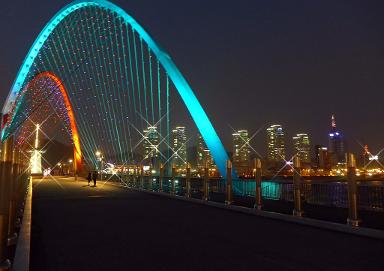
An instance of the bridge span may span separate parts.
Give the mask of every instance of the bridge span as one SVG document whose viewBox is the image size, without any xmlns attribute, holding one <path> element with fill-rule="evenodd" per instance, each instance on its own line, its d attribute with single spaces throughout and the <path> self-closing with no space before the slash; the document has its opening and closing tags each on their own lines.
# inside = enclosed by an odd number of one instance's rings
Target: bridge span
<svg viewBox="0 0 384 271">
<path fill-rule="evenodd" d="M 383 270 L 384 264 L 381 258 L 384 247 L 383 241 L 345 234 L 231 211 L 149 194 L 119 187 L 109 183 L 104 184 L 99 182 L 97 187 L 88 186 L 85 180 L 76 181 L 72 178 L 57 178 L 33 179 L 33 200 L 31 254 L 31 270 L 215 270 L 310 270 Z"/>
</svg>

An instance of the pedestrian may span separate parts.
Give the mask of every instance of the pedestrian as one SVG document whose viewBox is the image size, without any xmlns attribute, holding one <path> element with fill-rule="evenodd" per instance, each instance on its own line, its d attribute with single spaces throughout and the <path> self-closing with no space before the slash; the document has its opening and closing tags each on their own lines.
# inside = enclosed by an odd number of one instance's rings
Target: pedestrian
<svg viewBox="0 0 384 271">
<path fill-rule="evenodd" d="M 94 187 L 96 187 L 96 184 L 98 175 L 97 171 L 94 171 L 93 174 L 92 178 L 94 183 Z"/>
<path fill-rule="evenodd" d="M 90 186 L 90 183 L 92 179 L 92 175 L 91 172 L 89 172 L 87 178 L 88 182 L 88 186 Z"/>
</svg>

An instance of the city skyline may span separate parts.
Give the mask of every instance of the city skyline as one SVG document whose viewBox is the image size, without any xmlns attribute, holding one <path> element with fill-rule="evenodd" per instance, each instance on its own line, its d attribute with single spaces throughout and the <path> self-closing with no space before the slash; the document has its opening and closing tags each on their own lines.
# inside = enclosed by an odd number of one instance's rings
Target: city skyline
<svg viewBox="0 0 384 271">
<path fill-rule="evenodd" d="M 244 0 L 236 7 L 227 2 L 201 1 L 182 3 L 174 2 L 172 11 L 155 1 L 115 1 L 130 13 L 152 33 L 167 50 L 188 79 L 207 112 L 227 148 L 231 147 L 231 126 L 237 130 L 246 128 L 251 135 L 258 129 L 271 123 L 279 123 L 285 127 L 287 136 L 303 131 L 310 134 L 313 144 L 328 145 L 322 131 L 328 129 L 330 114 L 335 113 L 352 151 L 359 152 L 363 149 L 357 142 L 368 145 L 376 154 L 384 145 L 381 129 L 376 126 L 384 121 L 380 108 L 380 99 L 384 85 L 382 75 L 384 60 L 378 52 L 383 46 L 383 41 L 377 34 L 383 18 L 376 14 L 383 2 L 374 1 L 367 5 L 359 5 L 362 1 L 342 1 L 337 4 L 292 2 L 288 4 L 280 1 L 265 3 Z M 42 27 L 56 11 L 69 1 L 46 2 L 42 0 L 38 8 L 31 3 L 7 2 L 1 12 L 0 20 L 13 27 L 2 28 L 0 34 L 7 37 L 0 44 L 0 89 L 4 101 L 19 66 L 32 41 Z M 18 17 L 29 18 L 33 14 L 27 32 Z M 281 40 L 287 40 L 288 44 L 283 51 L 275 46 Z M 257 147 L 262 149 L 262 135 L 254 137 Z M 203 27 L 195 23 L 193 18 L 197 16 L 205 23 Z M 208 44 L 189 40 L 195 35 Z M 215 8 L 220 11 L 213 14 L 204 11 L 203 6 L 208 10 Z M 221 44 L 220 50 L 214 50 L 217 44 Z M 362 93 L 367 93 L 367 97 L 361 98 Z M 253 28 L 241 27 L 253 24 Z M 357 34 L 365 39 L 356 39 Z M 153 10 L 146 7 L 151 4 Z M 352 74 L 346 80 L 346 74 Z M 188 122 L 182 125 L 190 127 Z M 275 35 L 268 35 L 271 30 Z M 175 119 L 179 124 L 183 121 Z M 19 9 L 20 5 L 27 8 Z"/>
</svg>

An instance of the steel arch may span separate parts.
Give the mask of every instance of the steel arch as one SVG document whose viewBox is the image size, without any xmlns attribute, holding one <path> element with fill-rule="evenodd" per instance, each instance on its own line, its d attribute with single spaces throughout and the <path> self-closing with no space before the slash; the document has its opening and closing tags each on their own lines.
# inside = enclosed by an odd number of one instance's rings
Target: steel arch
<svg viewBox="0 0 384 271">
<path fill-rule="evenodd" d="M 10 110 L 25 82 L 27 75 L 41 48 L 55 28 L 64 18 L 73 12 L 84 7 L 91 6 L 96 6 L 110 10 L 120 17 L 136 31 L 147 44 L 154 53 L 160 62 L 170 78 L 186 106 L 207 145 L 222 176 L 226 177 L 226 160 L 228 160 L 228 155 L 222 143 L 208 117 L 198 100 L 190 86 L 173 61 L 167 53 L 163 51 L 160 47 L 151 37 L 137 21 L 121 8 L 111 2 L 104 0 L 76 0 L 63 8 L 49 21 L 37 38 L 29 51 L 19 71 L 3 108 L 3 114 L 7 114 Z M 2 132 L 2 141 L 4 136 Z M 235 175 L 233 170 L 232 175 Z"/>
</svg>

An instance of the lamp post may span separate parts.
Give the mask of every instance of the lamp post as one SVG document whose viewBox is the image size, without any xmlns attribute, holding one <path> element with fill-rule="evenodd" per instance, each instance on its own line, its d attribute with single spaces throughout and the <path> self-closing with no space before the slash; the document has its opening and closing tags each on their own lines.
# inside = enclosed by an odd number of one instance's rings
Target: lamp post
<svg viewBox="0 0 384 271">
<path fill-rule="evenodd" d="M 71 159 L 69 159 L 68 162 L 70 166 L 70 170 L 74 171 L 73 164 L 73 160 Z"/>
<path fill-rule="evenodd" d="M 98 160 L 99 162 L 100 160 L 100 179 L 102 182 L 103 175 L 102 177 L 103 165 L 103 156 L 101 152 L 100 151 L 96 151 L 96 153 L 95 153 Z"/>
<path fill-rule="evenodd" d="M 62 164 L 60 161 L 57 165 L 59 168 L 59 176 L 63 175 L 62 174 Z"/>
</svg>

